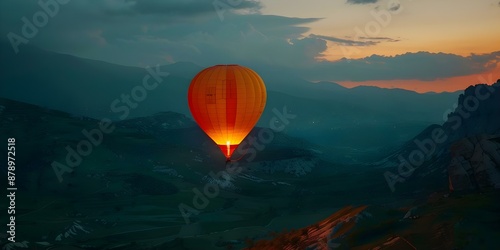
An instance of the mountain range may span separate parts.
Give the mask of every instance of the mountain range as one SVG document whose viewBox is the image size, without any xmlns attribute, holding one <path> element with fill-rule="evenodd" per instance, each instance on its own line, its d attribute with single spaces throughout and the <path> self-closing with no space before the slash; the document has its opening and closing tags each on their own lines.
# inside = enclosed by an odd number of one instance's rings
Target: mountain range
<svg viewBox="0 0 500 250">
<path fill-rule="evenodd" d="M 28 46 L 16 55 L 5 42 L 0 42 L 0 50 L 3 56 L 0 60 L 2 70 L 0 90 L 0 96 L 11 99 L 67 112 L 73 115 L 100 119 L 105 117 L 116 121 L 130 118 L 146 116 L 161 112 L 176 112 L 191 117 L 187 103 L 187 91 L 190 81 L 203 67 L 187 62 L 181 62 L 169 65 L 153 66 L 148 71 L 143 68 L 117 65 L 43 50 L 33 46 Z M 349 89 L 332 82 L 309 82 L 285 70 L 276 71 L 264 67 L 258 71 L 266 83 L 268 93 L 267 106 L 257 126 L 267 127 L 274 114 L 273 109 L 285 109 L 300 118 L 293 121 L 287 128 L 288 133 L 334 149 L 341 153 L 347 161 L 362 160 L 361 154 L 370 159 L 398 146 L 430 124 L 442 122 L 447 112 L 455 103 L 459 93 L 428 93 L 422 94 L 400 89 L 385 89 L 373 87 L 358 87 Z M 145 77 L 149 77 L 148 84 L 154 84 L 156 79 L 162 81 L 153 89 L 145 92 L 145 96 L 129 105 L 122 97 L 136 97 Z M 151 75 L 152 71 L 159 73 Z"/>
</svg>

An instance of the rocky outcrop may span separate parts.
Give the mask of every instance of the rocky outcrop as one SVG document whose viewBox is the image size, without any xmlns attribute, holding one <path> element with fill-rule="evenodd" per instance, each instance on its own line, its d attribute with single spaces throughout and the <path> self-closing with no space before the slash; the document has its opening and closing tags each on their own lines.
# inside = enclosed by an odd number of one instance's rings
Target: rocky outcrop
<svg viewBox="0 0 500 250">
<path fill-rule="evenodd" d="M 482 134 L 462 139 L 453 144 L 450 149 L 452 158 L 451 162 L 448 167 L 449 179 L 449 186 L 451 191 L 459 191 L 483 189 L 492 187 L 496 188 L 500 188 L 500 135 L 495 136 Z"/>
<path fill-rule="evenodd" d="M 500 79 L 491 85 L 481 84 L 470 86 L 461 94 L 453 111 L 447 110 L 448 114 L 444 123 L 440 125 L 431 125 L 411 140 L 385 158 L 375 163 L 378 167 L 387 169 L 384 175 L 391 191 L 411 193 L 432 192 L 442 188 L 447 188 L 442 184 L 449 182 L 450 190 L 465 190 L 493 186 L 499 182 L 492 179 L 497 178 L 498 171 L 491 167 L 499 163 L 482 157 L 480 152 L 474 154 L 477 142 L 482 141 L 478 147 L 489 145 L 495 141 L 494 137 L 500 136 Z M 401 166 L 410 160 L 411 155 L 415 156 L 419 154 L 426 156 L 424 162 L 419 162 L 414 159 L 412 165 L 414 169 L 410 172 L 405 172 Z M 493 142 L 483 141 L 487 135 L 492 137 Z M 493 154 L 488 147 L 484 154 Z M 440 140 L 437 135 L 443 135 Z M 459 151 L 461 147 L 464 151 Z M 470 158 L 475 155 L 474 159 Z"/>
<path fill-rule="evenodd" d="M 448 114 L 448 119 L 443 125 L 443 127 L 449 136 L 448 141 L 453 142 L 468 137 L 483 134 L 500 134 L 500 79 L 493 85 L 480 84 L 473 86 L 469 86 L 459 97 L 457 105 L 454 111 Z"/>
<path fill-rule="evenodd" d="M 344 249 L 339 240 L 346 236 L 356 225 L 363 216 L 371 216 L 364 210 L 368 207 L 364 206 L 357 207 L 349 206 L 339 210 L 325 219 L 315 224 L 296 230 L 292 230 L 288 232 L 279 233 L 271 233 L 270 235 L 273 239 L 264 239 L 256 241 L 248 241 L 246 250 L 263 249 L 297 250 L 308 249 L 322 250 L 337 249 Z"/>
<path fill-rule="evenodd" d="M 388 238 L 384 243 L 376 247 L 370 249 L 375 250 L 407 250 L 405 249 L 412 250 L 417 249 L 416 247 L 411 244 L 408 240 L 402 237 L 398 236 L 395 236 Z"/>
</svg>

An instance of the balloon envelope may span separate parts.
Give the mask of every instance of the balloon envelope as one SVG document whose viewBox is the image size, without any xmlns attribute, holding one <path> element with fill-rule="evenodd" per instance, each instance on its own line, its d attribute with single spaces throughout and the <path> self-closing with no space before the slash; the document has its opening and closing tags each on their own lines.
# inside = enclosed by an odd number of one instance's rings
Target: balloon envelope
<svg viewBox="0 0 500 250">
<path fill-rule="evenodd" d="M 241 142 L 248 134 L 256 124 L 264 109 L 267 95 L 265 86 L 263 81 L 259 75 L 251 69 L 237 65 L 216 65 L 203 70 L 196 75 L 191 82 L 188 92 L 188 101 L 190 110 L 195 120 L 201 128 L 221 149 L 228 160 L 234 151 Z"/>
</svg>

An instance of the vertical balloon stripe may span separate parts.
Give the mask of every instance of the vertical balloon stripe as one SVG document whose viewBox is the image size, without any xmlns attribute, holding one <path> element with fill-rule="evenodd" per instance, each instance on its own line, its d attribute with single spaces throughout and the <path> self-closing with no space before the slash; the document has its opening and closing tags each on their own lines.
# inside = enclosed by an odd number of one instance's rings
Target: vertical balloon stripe
<svg viewBox="0 0 500 250">
<path fill-rule="evenodd" d="M 214 115 L 209 117 L 215 118 L 211 120 L 217 130 L 218 138 L 224 138 L 228 136 L 226 122 L 225 123 L 226 118 L 226 114 L 225 105 L 226 101 L 225 94 L 225 83 L 226 67 L 215 67 L 214 78 L 211 83 L 216 89 L 216 102 L 213 108 Z M 226 143 L 224 140 L 224 144 Z"/>
<path fill-rule="evenodd" d="M 250 131 L 254 127 L 258 120 L 258 117 L 256 120 L 254 114 L 256 109 L 258 109 L 258 103 L 260 103 L 259 98 L 259 93 L 255 90 L 262 84 L 249 84 L 246 89 L 247 92 L 250 93 L 250 98 L 247 99 L 248 103 L 248 107 L 249 107 L 246 112 L 246 118 L 245 123 L 241 129 L 246 131 L 246 130 Z M 251 75 L 255 73 L 246 68 L 245 67 L 242 71 L 243 76 L 244 74 L 245 82 L 259 82 L 254 79 Z"/>
<path fill-rule="evenodd" d="M 237 92 L 237 84 L 235 76 L 232 67 L 227 67 L 226 74 L 226 117 L 227 129 L 231 137 L 234 132 L 235 124 L 238 105 Z"/>
<path fill-rule="evenodd" d="M 236 129 L 234 132 L 234 136 L 237 137 L 242 137 L 247 136 L 241 134 L 245 132 L 241 129 L 246 115 L 246 110 L 248 105 L 247 96 L 246 85 L 244 79 L 242 75 L 241 70 L 234 70 L 234 73 L 237 84 L 238 91 L 237 92 L 238 105 L 237 108 L 237 114 L 235 122 L 235 127 L 240 129 Z"/>
<path fill-rule="evenodd" d="M 204 82 L 205 84 L 198 85 L 198 96 L 199 98 L 197 103 L 198 107 L 198 110 L 202 117 L 202 125 L 203 123 L 202 129 L 205 131 L 210 131 L 209 136 L 212 137 L 211 135 L 215 133 L 219 129 L 213 121 L 216 117 L 210 113 L 213 113 L 213 106 L 211 102 L 211 98 L 210 94 L 217 94 L 212 90 L 215 89 L 215 84 L 212 83 L 214 75 L 217 71 L 208 69 L 203 75 L 204 77 L 197 82 Z M 215 99 L 216 97 L 212 97 Z"/>
</svg>

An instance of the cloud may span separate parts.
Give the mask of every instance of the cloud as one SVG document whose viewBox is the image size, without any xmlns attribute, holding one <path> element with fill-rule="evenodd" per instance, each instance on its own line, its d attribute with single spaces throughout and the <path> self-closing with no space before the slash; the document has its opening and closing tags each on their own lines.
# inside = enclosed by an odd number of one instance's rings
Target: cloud
<svg viewBox="0 0 500 250">
<path fill-rule="evenodd" d="M 312 38 L 317 38 L 332 42 L 339 45 L 346 46 L 372 46 L 378 44 L 382 42 L 396 42 L 400 41 L 400 40 L 387 37 L 359 37 L 360 40 L 354 40 L 339 38 L 331 36 L 318 35 L 314 34 L 310 34 L 309 37 Z"/>
<path fill-rule="evenodd" d="M 387 37 L 365 37 L 361 36 L 363 37 L 359 37 L 360 39 L 367 40 L 373 40 L 381 42 L 383 41 L 388 42 L 398 42 L 401 40 Z"/>
<path fill-rule="evenodd" d="M 401 4 L 399 3 L 393 3 L 389 6 L 388 10 L 391 11 L 393 11 L 394 12 L 399 10 L 401 6 Z"/>
<path fill-rule="evenodd" d="M 124 65 L 143 66 L 184 61 L 193 62 L 201 66 L 209 66 L 215 64 L 237 63 L 253 67 L 282 68 L 295 72 L 305 78 L 312 80 L 353 81 L 406 79 L 429 80 L 478 73 L 492 68 L 498 61 L 498 52 L 491 54 L 464 56 L 450 54 L 421 52 L 392 56 L 379 56 L 375 55 L 362 59 L 333 61 L 317 61 L 326 50 L 328 41 L 340 46 L 372 46 L 383 43 L 398 42 L 400 38 L 382 37 L 360 37 L 355 40 L 318 34 L 303 35 L 309 31 L 308 25 L 322 19 L 318 18 L 296 18 L 272 15 L 252 14 L 243 14 L 237 11 L 251 9 L 258 11 L 261 6 L 253 1 L 243 1 L 239 9 L 225 11 L 222 23 L 213 7 L 212 0 L 177 0 L 167 3 L 157 0 L 139 1 L 119 0 L 92 1 L 88 0 L 72 0 L 60 10 L 29 44 L 51 50 L 88 58 L 96 59 Z M 21 16 L 31 16 L 40 9 L 36 2 L 5 0 L 0 2 L 0 9 L 9 9 L 0 16 L 0 30 L 4 34 L 12 31 L 20 33 L 22 25 Z M 204 6 L 195 6 L 200 2 Z"/>
<path fill-rule="evenodd" d="M 215 10 L 213 0 L 199 0 L 195 1 L 177 0 L 161 1 L 163 0 L 128 0 L 124 1 L 108 1 L 116 4 L 108 4 L 105 12 L 120 15 L 134 15 L 143 14 L 168 15 L 189 16 L 193 16 L 213 13 Z M 259 1 L 242 0 L 232 5 L 223 1 L 222 1 L 229 10 L 246 10 L 255 13 L 259 11 L 262 7 Z"/>
<path fill-rule="evenodd" d="M 382 56 L 374 55 L 362 59 L 348 60 L 341 60 L 333 62 L 321 62 L 313 67 L 303 71 L 302 74 L 313 80 L 350 81 L 391 80 L 398 80 L 411 79 L 427 81 L 457 76 L 462 76 L 480 73 L 494 69 L 500 62 L 500 51 L 479 55 L 474 54 L 466 57 L 453 54 L 424 52 L 410 53 L 394 56 Z"/>
<path fill-rule="evenodd" d="M 294 18 L 270 15 L 250 14 L 241 14 L 239 10 L 251 9 L 258 10 L 260 4 L 256 1 L 242 1 L 224 12 L 224 22 L 220 20 L 212 0 L 199 0 L 195 1 L 181 0 L 168 1 L 150 0 L 143 1 L 119 0 L 93 1 L 87 0 L 73 0 L 60 8 L 59 13 L 29 43 L 50 50 L 127 65 L 141 66 L 170 63 L 174 61 L 191 61 L 201 65 L 209 65 L 214 63 L 261 62 L 289 65 L 293 63 L 312 63 L 317 55 L 326 49 L 326 41 L 322 39 L 302 36 L 308 29 L 307 24 L 320 20 L 319 18 Z M 1 15 L 0 30 L 5 34 L 12 31 L 21 33 L 22 22 L 19 20 L 24 16 L 31 16 L 40 9 L 35 2 L 5 0 L 0 3 L 1 9 L 11 9 L 8 15 Z"/>
<path fill-rule="evenodd" d="M 377 0 L 347 0 L 347 3 L 350 4 L 369 4 L 376 3 L 379 1 Z"/>
<path fill-rule="evenodd" d="M 332 42 L 340 45 L 349 46 L 369 46 L 377 44 L 379 42 L 371 41 L 359 41 L 344 39 L 331 36 L 327 36 L 311 34 L 308 36 L 312 38 L 317 38 Z"/>
</svg>

